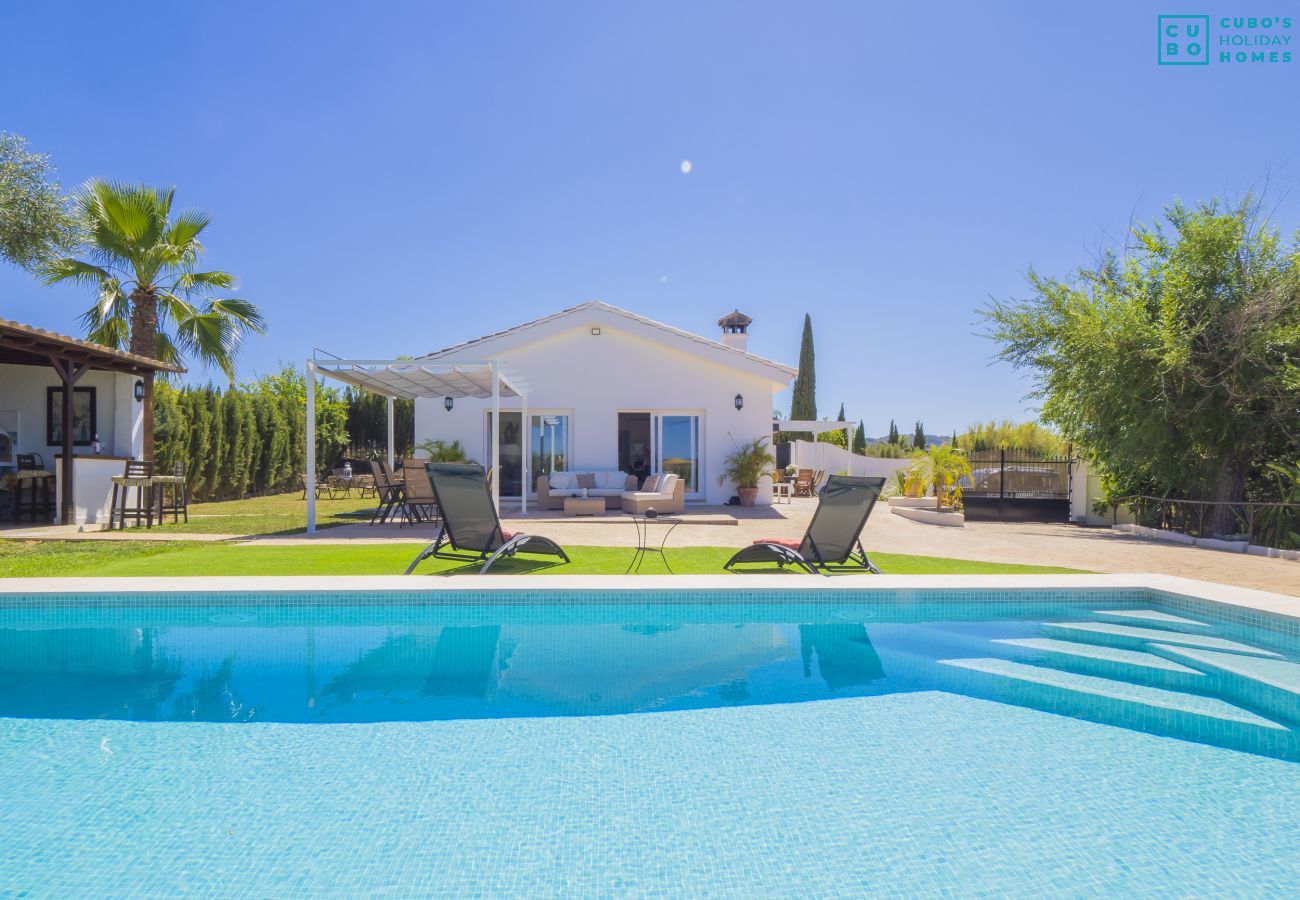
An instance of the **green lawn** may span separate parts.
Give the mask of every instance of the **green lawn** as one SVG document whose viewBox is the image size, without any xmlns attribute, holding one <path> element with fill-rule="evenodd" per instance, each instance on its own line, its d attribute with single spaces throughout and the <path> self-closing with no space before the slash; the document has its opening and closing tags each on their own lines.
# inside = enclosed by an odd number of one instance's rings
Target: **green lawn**
<svg viewBox="0 0 1300 900">
<path fill-rule="evenodd" d="M 306 503 L 300 491 L 247 499 L 189 504 L 189 523 L 165 524 L 154 528 L 163 532 L 247 535 L 288 534 L 303 532 L 306 526 Z M 378 501 L 373 498 L 361 498 L 354 492 L 351 497 L 332 500 L 325 497 L 317 499 L 317 524 L 320 529 L 336 525 L 369 521 Z"/>
<path fill-rule="evenodd" d="M 415 544 L 371 545 L 252 546 L 221 543 L 118 541 L 0 541 L 0 577 L 102 576 L 307 575 L 356 575 L 401 574 L 419 549 Z M 630 548 L 574 546 L 566 548 L 574 562 L 557 566 L 550 557 L 523 557 L 503 561 L 493 568 L 493 574 L 530 571 L 539 574 L 623 574 L 632 555 Z M 990 563 L 900 554 L 872 554 L 873 561 L 887 574 L 1053 574 L 1079 571 L 1062 568 Z M 676 574 L 718 574 L 735 549 L 716 547 L 670 549 L 667 556 Z M 444 574 L 475 570 L 450 562 L 433 560 L 423 563 L 417 574 Z M 650 556 L 640 570 L 643 575 L 667 573 L 659 559 Z"/>
</svg>

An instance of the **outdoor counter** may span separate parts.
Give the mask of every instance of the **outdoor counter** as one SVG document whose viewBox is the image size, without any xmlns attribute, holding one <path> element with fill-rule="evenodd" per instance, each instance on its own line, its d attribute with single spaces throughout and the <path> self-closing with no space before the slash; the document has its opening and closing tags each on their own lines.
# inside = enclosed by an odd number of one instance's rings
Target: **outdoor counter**
<svg viewBox="0 0 1300 900">
<path fill-rule="evenodd" d="M 76 524 L 108 524 L 112 497 L 112 477 L 123 474 L 126 462 L 132 457 L 109 455 L 74 455 L 73 494 L 74 520 Z M 62 521 L 62 491 L 56 491 L 57 504 L 56 521 Z M 57 477 L 62 467 L 62 454 L 57 454 L 54 469 Z"/>
</svg>

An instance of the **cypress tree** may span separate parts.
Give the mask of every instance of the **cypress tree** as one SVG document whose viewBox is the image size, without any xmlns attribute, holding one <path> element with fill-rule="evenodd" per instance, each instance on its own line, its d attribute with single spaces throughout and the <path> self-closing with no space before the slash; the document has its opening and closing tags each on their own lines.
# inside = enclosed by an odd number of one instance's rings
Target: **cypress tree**
<svg viewBox="0 0 1300 900">
<path fill-rule="evenodd" d="M 852 447 L 853 452 L 860 455 L 865 455 L 867 446 L 863 420 L 860 420 L 854 433 Z"/>
<path fill-rule="evenodd" d="M 806 312 L 803 328 L 799 359 L 798 373 L 793 386 L 790 418 L 794 420 L 817 420 L 816 397 L 815 358 L 811 317 Z M 810 440 L 812 436 L 808 433 L 793 433 L 789 439 Z"/>
<path fill-rule="evenodd" d="M 913 447 L 917 449 L 925 449 L 927 444 L 923 424 L 917 420 L 915 427 L 913 439 Z"/>
<path fill-rule="evenodd" d="M 202 461 L 204 473 L 203 488 L 206 497 L 210 499 L 218 499 L 222 496 L 223 464 L 227 457 L 226 438 L 226 421 L 221 393 L 209 385 L 205 389 L 205 402 L 209 413 L 210 435 L 208 452 Z"/>
<path fill-rule="evenodd" d="M 888 435 L 887 442 L 896 445 L 900 443 L 900 435 L 897 427 L 895 421 L 891 419 Z"/>
<path fill-rule="evenodd" d="M 837 421 L 843 422 L 846 421 L 845 407 L 842 401 L 840 406 L 838 415 L 837 416 Z"/>
</svg>

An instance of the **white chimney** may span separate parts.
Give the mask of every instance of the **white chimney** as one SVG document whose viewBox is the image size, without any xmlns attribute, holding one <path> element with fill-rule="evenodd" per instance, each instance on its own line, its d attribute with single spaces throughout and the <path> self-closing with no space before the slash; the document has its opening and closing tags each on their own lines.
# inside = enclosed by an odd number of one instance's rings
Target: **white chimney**
<svg viewBox="0 0 1300 900">
<path fill-rule="evenodd" d="M 718 324 L 722 330 L 722 337 L 721 342 L 725 345 L 743 351 L 747 350 L 748 327 L 753 321 L 750 317 L 742 313 L 737 309 L 718 320 Z"/>
</svg>

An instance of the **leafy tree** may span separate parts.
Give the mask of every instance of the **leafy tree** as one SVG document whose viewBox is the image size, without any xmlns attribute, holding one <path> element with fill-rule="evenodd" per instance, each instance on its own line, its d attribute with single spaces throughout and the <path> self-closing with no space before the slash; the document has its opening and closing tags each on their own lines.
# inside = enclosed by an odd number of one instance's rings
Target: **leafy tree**
<svg viewBox="0 0 1300 900">
<path fill-rule="evenodd" d="M 864 455 L 868 446 L 865 434 L 864 423 L 860 420 L 854 433 L 852 446 L 852 450 L 855 454 Z"/>
<path fill-rule="evenodd" d="M 916 449 L 924 450 L 927 445 L 924 428 L 923 424 L 918 420 L 915 425 L 912 441 L 912 446 Z"/>
<path fill-rule="evenodd" d="M 1198 497 L 1233 502 L 1246 498 L 1248 481 L 1271 461 L 1300 458 L 1300 254 L 1300 240 L 1284 245 L 1278 231 L 1261 219 L 1249 199 L 1231 208 L 1214 201 L 1188 207 L 1177 201 L 1165 210 L 1165 224 L 1135 226 L 1132 255 L 1104 254 L 1097 264 L 1064 281 L 1030 273 L 1030 299 L 993 303 L 983 311 L 1002 358 L 1035 374 L 1043 417 L 1103 466 L 1119 493 Z M 1213 526 L 1218 534 L 1236 531 L 1226 506 Z"/>
<path fill-rule="evenodd" d="M 826 443 L 847 449 L 849 445 L 849 436 L 846 430 L 837 429 L 832 431 L 825 431 L 817 434 L 815 438 L 816 442 Z"/>
<path fill-rule="evenodd" d="M 244 332 L 263 333 L 265 325 L 259 309 L 247 300 L 211 295 L 236 288 L 236 278 L 227 272 L 195 270 L 204 248 L 198 239 L 211 221 L 205 212 L 191 209 L 172 215 L 173 190 L 92 180 L 75 197 L 86 231 L 86 260 L 67 257 L 51 260 L 42 267 L 46 284 L 70 281 L 96 288 L 96 303 L 82 316 L 92 341 L 180 365 L 188 353 L 221 370 L 233 383 L 235 360 Z"/>
<path fill-rule="evenodd" d="M 798 371 L 793 387 L 790 418 L 797 421 L 813 421 L 817 419 L 815 357 L 811 319 L 810 315 L 806 313 L 802 333 Z M 808 433 L 791 433 L 788 440 L 810 440 L 812 435 Z"/>
<path fill-rule="evenodd" d="M 46 259 L 71 252 L 78 239 L 78 223 L 70 212 L 48 155 L 29 152 L 24 137 L 0 131 L 0 257 L 23 269 L 35 272 Z"/>
<path fill-rule="evenodd" d="M 909 450 L 900 443 L 881 442 L 867 445 L 862 455 L 875 458 L 903 459 L 910 456 Z"/>
<path fill-rule="evenodd" d="M 1003 449 L 1014 450 L 1037 456 L 1058 456 L 1067 452 L 1067 443 L 1054 431 L 1036 422 L 1014 422 L 1008 419 L 998 421 L 974 422 L 954 441 L 958 447 L 969 452 L 974 452 Z"/>
</svg>

